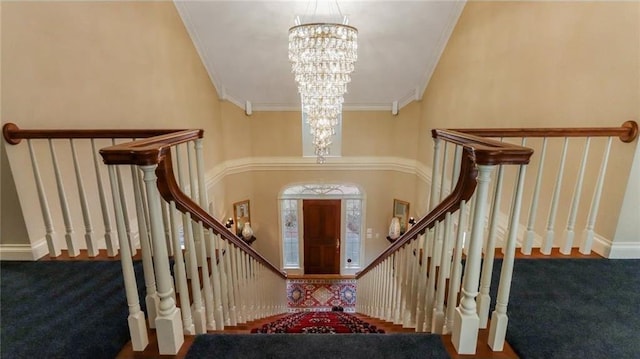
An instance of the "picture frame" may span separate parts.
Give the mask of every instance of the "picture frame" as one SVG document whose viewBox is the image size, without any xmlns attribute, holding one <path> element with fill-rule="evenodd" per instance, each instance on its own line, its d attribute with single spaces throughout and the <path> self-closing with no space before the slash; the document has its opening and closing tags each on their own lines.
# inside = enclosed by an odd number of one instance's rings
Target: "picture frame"
<svg viewBox="0 0 640 359">
<path fill-rule="evenodd" d="M 400 200 L 398 199 L 394 199 L 393 206 L 393 217 L 398 217 L 400 222 L 400 230 L 401 234 L 405 233 L 408 227 L 409 212 L 410 204 L 409 202 Z"/>
<path fill-rule="evenodd" d="M 244 200 L 242 201 L 236 202 L 233 204 L 234 216 L 235 232 L 238 236 L 242 236 L 242 230 L 246 222 L 251 222 L 250 211 L 250 200 Z"/>
</svg>

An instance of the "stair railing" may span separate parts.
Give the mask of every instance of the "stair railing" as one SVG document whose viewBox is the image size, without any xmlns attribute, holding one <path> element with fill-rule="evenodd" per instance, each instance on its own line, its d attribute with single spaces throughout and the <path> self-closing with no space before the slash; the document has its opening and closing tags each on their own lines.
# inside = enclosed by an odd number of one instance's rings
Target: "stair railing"
<svg viewBox="0 0 640 359">
<path fill-rule="evenodd" d="M 567 234 L 563 242 L 556 243 L 552 238 L 553 225 L 547 232 L 547 241 L 541 247 L 542 254 L 549 254 L 554 243 L 562 253 L 569 253 L 573 245 L 572 232 L 576 222 L 576 213 L 585 173 L 590 137 L 604 137 L 607 142 L 603 146 L 603 157 L 596 175 L 590 208 L 580 252 L 589 254 L 594 234 L 594 227 L 613 136 L 630 143 L 637 137 L 637 123 L 628 120 L 621 127 L 607 128 L 509 129 L 479 129 L 433 130 L 434 152 L 428 213 L 356 276 L 358 283 L 357 311 L 424 332 L 451 334 L 454 347 L 459 354 L 475 354 L 479 329 L 487 327 L 491 302 L 490 289 L 495 248 L 500 242 L 504 258 L 500 273 L 496 308 L 492 315 L 488 344 L 495 352 L 503 349 L 508 319 L 506 314 L 516 246 L 520 244 L 522 254 L 530 254 L 532 246 L 540 245 L 542 241 L 531 242 L 541 191 L 542 172 L 548 138 L 558 137 L 565 139 L 557 170 L 561 174 L 565 169 L 568 137 L 585 137 L 585 150 L 577 153 L 579 166 L 575 175 L 576 181 L 567 220 Z M 531 201 L 527 228 L 518 222 L 525 194 Z M 533 150 L 526 147 L 528 137 L 539 137 L 542 141 L 540 155 L 532 157 Z M 555 221 L 559 193 L 554 189 L 548 217 Z M 525 176 L 529 160 L 536 170 L 534 180 Z M 525 191 L 525 181 L 534 183 L 530 190 Z M 496 166 L 498 174 L 494 182 L 490 180 Z M 503 185 L 508 180 L 514 185 L 512 190 Z M 562 178 L 560 174 L 554 187 L 558 188 Z M 502 197 L 511 199 L 511 204 L 503 203 Z M 510 138 L 519 138 L 518 143 L 509 143 Z M 463 254 L 466 262 L 462 267 Z"/>
<path fill-rule="evenodd" d="M 107 255 L 117 256 L 119 246 L 129 312 L 128 322 L 134 351 L 142 351 L 148 344 L 147 326 L 156 329 L 160 354 L 176 354 L 184 340 L 184 335 L 200 334 L 286 311 L 285 275 L 203 209 L 209 207 L 205 181 L 201 130 L 23 130 L 10 123 L 2 128 L 8 143 L 17 144 L 22 139 L 28 139 L 33 171 L 47 230 L 47 241 L 51 257 L 60 256 L 62 245 L 55 239 L 54 223 L 46 220 L 50 215 L 47 195 L 40 172 L 32 140 L 42 139 L 49 143 L 52 151 L 56 148 L 53 144 L 63 139 L 71 143 L 72 152 L 60 157 L 73 159 L 78 184 L 91 177 L 98 182 L 99 194 L 86 190 L 83 196 L 88 203 L 99 203 L 104 216 Z M 148 324 L 141 309 L 132 256 L 136 255 L 138 246 L 134 239 L 138 241 L 142 258 L 146 291 L 145 301 Z M 56 168 L 61 161 L 52 161 L 59 190 L 73 185 L 72 178 L 62 176 L 64 171 Z M 66 250 L 70 256 L 77 256 L 83 244 L 72 241 Z M 78 157 L 73 149 L 83 138 L 88 141 L 80 155 L 88 158 Z M 96 256 L 100 243 L 85 246 L 90 257 Z M 111 146 L 95 151 L 99 145 L 106 146 L 105 137 Z M 105 186 L 104 172 L 108 172 L 109 186 Z M 93 169 L 96 175 L 81 172 L 87 168 Z M 107 168 L 96 159 L 101 154 Z M 88 211 L 95 206 L 80 206 Z M 86 165 L 90 158 L 93 166 Z M 110 228 L 115 223 L 115 232 Z M 174 167 L 178 177 L 176 182 Z"/>
</svg>

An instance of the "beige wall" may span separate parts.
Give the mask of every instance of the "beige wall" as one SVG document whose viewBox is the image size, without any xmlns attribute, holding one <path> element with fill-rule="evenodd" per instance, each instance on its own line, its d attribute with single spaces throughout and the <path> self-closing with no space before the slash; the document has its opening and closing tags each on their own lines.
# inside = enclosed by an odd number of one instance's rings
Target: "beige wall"
<svg viewBox="0 0 640 359">
<path fill-rule="evenodd" d="M 345 111 L 343 117 L 342 159 L 329 158 L 325 165 L 317 165 L 302 158 L 301 119 L 300 111 L 270 112 L 254 111 L 251 116 L 246 116 L 243 110 L 227 102 L 222 102 L 224 135 L 223 140 L 228 168 L 223 169 L 227 175 L 220 182 L 224 187 L 224 209 L 217 209 L 216 216 L 223 219 L 232 215 L 232 203 L 247 199 L 251 201 L 252 226 L 258 239 L 253 246 L 276 265 L 280 265 L 280 246 L 278 196 L 286 186 L 301 183 L 349 183 L 359 185 L 367 194 L 365 227 L 372 229 L 375 238 L 365 239 L 365 256 L 369 261 L 388 246 L 386 239 L 394 197 L 414 203 L 419 180 L 415 172 L 415 158 L 418 145 L 418 130 L 421 109 L 419 103 L 412 103 L 401 110 L 398 116 L 392 116 L 390 111 Z M 388 162 L 406 162 L 413 168 L 396 168 Z M 356 170 L 362 163 L 367 161 L 371 164 L 368 169 Z M 420 206 L 410 207 L 412 215 L 416 215 Z M 268 164 L 270 170 L 260 170 L 262 164 Z M 304 171 L 300 166 L 310 166 Z"/>
<path fill-rule="evenodd" d="M 421 145 L 429 142 L 428 128 L 475 127 L 559 127 L 618 126 L 628 119 L 640 119 L 640 2 L 479 2 L 472 1 L 467 4 L 440 60 L 422 100 Z M 615 141 L 602 203 L 595 231 L 607 238 L 612 239 L 635 146 Z M 570 205 L 575 175 L 571 175 L 571 182 L 566 184 L 558 217 L 558 231 L 566 222 L 566 213 Z M 431 163 L 432 149 L 426 145 L 419 153 L 418 160 L 427 165 Z M 597 142 L 590 158 L 599 164 L 603 146 Z M 587 216 L 591 193 L 580 206 L 580 216 Z M 547 184 L 541 206 L 549 202 L 552 184 Z M 596 175 L 587 173 L 585 187 L 593 188 Z M 548 156 L 557 162 L 559 146 Z M 576 141 L 575 153 L 581 153 L 582 141 Z M 578 158 L 569 162 L 572 167 L 577 167 Z M 546 220 L 546 213 L 538 216 L 539 222 Z M 536 174 L 534 165 L 528 174 Z"/>
<path fill-rule="evenodd" d="M 365 263 L 371 260 L 389 245 L 386 238 L 393 207 L 393 198 L 410 200 L 414 197 L 415 175 L 393 171 L 316 170 L 293 170 L 284 168 L 281 170 L 273 169 L 266 171 L 257 170 L 226 176 L 226 197 L 229 202 L 227 213 L 232 213 L 231 203 L 249 198 L 251 207 L 251 221 L 257 241 L 252 245 L 275 265 L 280 265 L 280 255 L 279 210 L 278 197 L 287 186 L 304 183 L 322 184 L 327 183 L 344 183 L 358 185 L 365 193 L 365 208 L 364 227 L 372 229 L 373 238 L 365 239 Z M 248 194 L 246 188 L 252 188 L 252 192 Z"/>
<path fill-rule="evenodd" d="M 221 139 L 220 103 L 217 94 L 172 2 L 3 2 L 2 15 L 2 122 L 16 122 L 23 128 L 201 128 L 205 130 L 205 148 L 208 169 L 223 159 Z M 7 148 L 19 192 L 30 194 L 29 198 L 20 198 L 25 218 L 36 218 L 28 223 L 31 238 L 43 238 L 44 231 L 25 144 Z M 59 220 L 59 207 L 53 177 L 46 165 L 48 152 L 38 152 L 53 214 Z M 73 209 L 77 234 L 84 231 L 80 214 Z M 77 207 L 77 196 L 73 187 L 66 189 L 73 205 Z M 69 160 L 63 156 L 64 170 L 70 175 Z M 99 236 L 103 232 L 98 224 L 95 229 Z M 93 223 L 102 223 L 97 213 Z M 64 233 L 64 228 L 58 226 L 55 232 Z M 44 144 L 35 150 L 44 149 Z M 94 212 L 99 212 L 97 204 Z"/>
</svg>

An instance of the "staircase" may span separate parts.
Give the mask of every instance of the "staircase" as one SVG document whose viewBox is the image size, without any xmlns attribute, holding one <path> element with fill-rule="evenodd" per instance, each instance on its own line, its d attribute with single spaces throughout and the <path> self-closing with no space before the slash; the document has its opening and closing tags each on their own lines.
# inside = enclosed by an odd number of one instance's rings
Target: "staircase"
<svg viewBox="0 0 640 359">
<path fill-rule="evenodd" d="M 110 258 L 120 256 L 129 310 L 130 347 L 123 349 L 124 355 L 182 355 L 195 334 L 242 331 L 287 311 L 286 275 L 208 213 L 209 201 L 204 172 L 201 130 L 25 130 L 12 123 L 2 127 L 5 140 L 15 146 L 26 140 L 23 150 L 11 154 L 31 166 L 34 180 L 29 196 L 36 193 L 43 220 L 48 256 L 58 258 L 63 252 L 71 258 L 96 258 L 103 249 Z M 489 129 L 433 130 L 434 141 L 429 212 L 357 275 L 358 291 L 357 312 L 393 330 L 440 333 L 456 354 L 475 354 L 481 340 L 497 353 L 510 350 L 505 342 L 509 293 L 516 248 L 526 257 L 535 251 L 547 257 L 557 250 L 566 257 L 576 249 L 588 256 L 598 239 L 596 223 L 612 147 L 615 138 L 624 143 L 636 140 L 638 128 L 631 120 L 616 128 L 544 129 Z M 504 256 L 497 298 L 488 295 L 496 249 Z M 144 266 L 145 297 L 139 299 L 132 259 L 139 254 Z M 568 220 L 562 237 L 555 235 L 556 219 L 564 211 Z M 58 240 L 53 221 L 64 221 L 64 240 Z M 602 155 L 599 160 L 588 159 L 592 143 Z M 570 178 L 574 194 L 563 194 L 561 188 Z M 576 238 L 576 223 L 584 223 L 583 237 Z M 76 234 L 73 223 L 83 223 L 83 236 Z M 585 203 L 589 203 L 586 218 L 577 220 Z M 581 145 L 583 149 L 569 150 L 569 139 Z M 60 210 L 49 209 L 54 200 L 60 204 Z M 553 161 L 553 171 L 545 167 L 550 157 Z M 489 315 L 490 303 L 497 302 L 495 311 Z M 141 311 L 141 300 L 145 301 L 147 312 Z M 104 232 L 95 234 L 96 222 Z M 534 141 L 539 151 L 526 146 Z M 79 202 L 79 209 L 68 205 Z M 527 221 L 520 219 L 527 210 Z M 556 178 L 547 184 L 545 178 Z"/>
</svg>

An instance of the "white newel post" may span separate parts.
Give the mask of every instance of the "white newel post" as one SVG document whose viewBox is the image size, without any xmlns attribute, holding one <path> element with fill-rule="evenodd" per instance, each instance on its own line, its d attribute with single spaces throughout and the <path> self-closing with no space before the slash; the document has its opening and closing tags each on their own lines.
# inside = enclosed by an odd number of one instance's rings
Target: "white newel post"
<svg viewBox="0 0 640 359">
<path fill-rule="evenodd" d="M 116 227 L 121 249 L 121 263 L 125 288 L 125 292 L 129 309 L 128 322 L 133 351 L 141 351 L 145 349 L 148 344 L 148 336 L 144 312 L 142 312 L 139 303 L 137 284 L 129 245 L 123 218 L 122 206 L 120 202 L 119 188 L 117 184 L 116 173 L 114 166 L 108 166 L 116 223 Z"/>
<path fill-rule="evenodd" d="M 452 335 L 452 342 L 458 354 L 475 354 L 479 327 L 479 319 L 476 309 L 476 303 L 475 299 L 478 294 L 479 279 L 483 240 L 483 230 L 485 217 L 487 206 L 487 197 L 491 172 L 494 166 L 478 165 L 477 189 L 471 237 L 468 243 L 468 248 L 467 260 L 464 273 L 461 300 L 454 316 L 454 329 Z"/>
<path fill-rule="evenodd" d="M 160 298 L 159 308 L 156 319 L 156 327 L 159 350 L 159 354 L 176 355 L 184 341 L 182 329 L 182 323 L 180 311 L 176 306 L 173 296 L 173 291 L 172 280 L 169 265 L 168 252 L 166 247 L 161 210 L 160 198 L 156 183 L 157 178 L 155 172 L 157 165 L 140 166 L 144 172 L 144 178 L 145 183 L 151 222 L 151 235 L 154 257 L 153 256 L 157 280 L 158 294 Z"/>
</svg>

